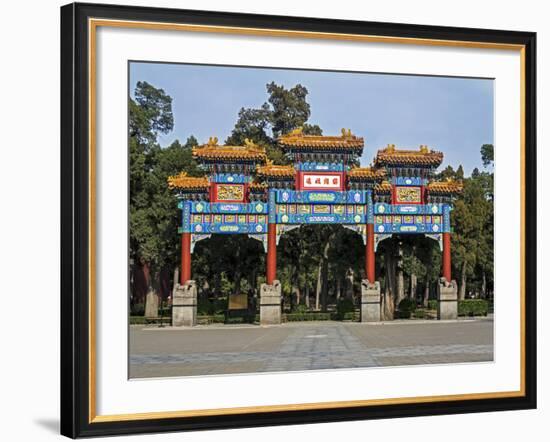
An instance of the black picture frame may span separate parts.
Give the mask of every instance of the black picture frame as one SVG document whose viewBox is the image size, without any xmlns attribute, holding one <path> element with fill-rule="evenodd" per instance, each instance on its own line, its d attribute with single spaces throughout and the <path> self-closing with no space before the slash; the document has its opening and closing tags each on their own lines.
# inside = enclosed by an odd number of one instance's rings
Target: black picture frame
<svg viewBox="0 0 550 442">
<path fill-rule="evenodd" d="M 61 434 L 72 438 L 137 433 L 229 428 L 433 415 L 536 408 L 536 212 L 536 33 L 340 20 L 157 8 L 74 3 L 61 7 L 61 392 Z M 89 80 L 88 76 L 89 44 L 88 18 L 98 18 L 167 23 L 182 23 L 203 25 L 381 36 L 450 41 L 522 45 L 524 53 L 524 212 L 524 293 L 524 396 L 502 397 L 330 408 L 246 413 L 211 416 L 151 418 L 102 422 L 90 420 L 90 346 L 89 265 L 90 247 L 88 233 L 90 223 L 89 202 L 90 198 L 88 142 L 91 135 L 89 129 Z"/>
</svg>

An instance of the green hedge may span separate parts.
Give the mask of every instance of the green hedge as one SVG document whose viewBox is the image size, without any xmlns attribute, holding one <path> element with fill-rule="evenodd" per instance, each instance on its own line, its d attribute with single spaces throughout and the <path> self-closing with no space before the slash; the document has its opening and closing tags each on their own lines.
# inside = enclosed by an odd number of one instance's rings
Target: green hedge
<svg viewBox="0 0 550 442">
<path fill-rule="evenodd" d="M 336 308 L 337 312 L 336 313 L 336 319 L 341 320 L 345 319 L 347 314 L 349 318 L 349 314 L 354 312 L 355 310 L 355 306 L 352 300 L 350 299 L 341 298 L 340 300 L 339 298 Z"/>
<path fill-rule="evenodd" d="M 398 306 L 399 316 L 400 318 L 409 319 L 415 311 L 417 306 L 416 305 L 416 301 L 412 299 L 408 298 L 404 298 L 406 299 L 401 300 Z"/>
<path fill-rule="evenodd" d="M 354 311 L 349 312 L 345 312 L 343 316 L 341 318 L 338 314 L 334 316 L 336 320 L 354 321 L 358 321 L 359 319 L 359 313 L 354 310 Z"/>
<path fill-rule="evenodd" d="M 239 324 L 259 322 L 260 319 L 258 314 L 244 314 L 244 315 L 236 316 L 226 316 L 225 321 L 226 324 Z"/>
<path fill-rule="evenodd" d="M 416 309 L 413 314 L 415 318 L 419 319 L 423 319 L 427 317 L 426 311 L 423 309 Z"/>
<path fill-rule="evenodd" d="M 160 325 L 161 319 L 160 315 L 158 318 L 154 319 L 150 318 L 146 318 L 143 316 L 130 316 L 129 320 L 129 324 L 132 325 L 143 325 L 155 323 L 159 323 Z M 162 317 L 162 323 L 165 324 L 169 324 L 171 321 L 171 317 L 169 316 L 166 316 Z"/>
<path fill-rule="evenodd" d="M 308 313 L 309 311 L 308 307 L 307 306 L 303 304 L 300 304 L 296 306 L 295 305 L 292 311 L 293 314 L 299 314 Z"/>
<path fill-rule="evenodd" d="M 428 300 L 428 307 L 426 307 L 430 310 L 437 310 L 438 306 L 438 301 L 433 299 L 432 300 Z"/>
<path fill-rule="evenodd" d="M 137 303 L 135 304 L 130 306 L 130 316 L 143 316 L 145 312 L 145 307 L 143 303 Z"/>
<path fill-rule="evenodd" d="M 292 313 L 284 315 L 285 320 L 289 322 L 300 321 L 322 321 L 331 319 L 331 313 L 310 312 L 312 313 Z"/>
<path fill-rule="evenodd" d="M 221 314 L 215 315 L 197 315 L 197 322 L 202 325 L 226 323 L 224 324 L 241 324 L 259 322 L 259 315 L 254 315 L 252 314 L 248 315 L 234 316 L 232 317 Z"/>
<path fill-rule="evenodd" d="M 239 324 L 248 323 L 251 321 L 247 321 L 247 318 L 240 316 L 238 317 L 228 317 L 225 319 L 225 323 L 228 324 Z"/>
<path fill-rule="evenodd" d="M 490 310 L 490 305 L 488 301 L 483 299 L 469 299 L 465 300 L 457 301 L 458 313 L 459 316 L 486 316 Z M 438 305 L 438 300 L 430 300 L 428 303 L 428 309 L 436 310 Z"/>
<path fill-rule="evenodd" d="M 489 307 L 489 303 L 483 299 L 470 299 L 466 300 L 458 301 L 458 316 L 487 316 L 488 311 Z"/>
<path fill-rule="evenodd" d="M 197 315 L 197 323 L 202 324 L 225 323 L 225 315 Z"/>
</svg>

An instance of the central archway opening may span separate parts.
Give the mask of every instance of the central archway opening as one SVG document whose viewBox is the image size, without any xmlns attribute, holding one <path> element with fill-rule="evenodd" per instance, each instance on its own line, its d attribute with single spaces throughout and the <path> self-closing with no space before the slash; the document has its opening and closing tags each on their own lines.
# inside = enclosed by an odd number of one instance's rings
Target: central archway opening
<svg viewBox="0 0 550 442">
<path fill-rule="evenodd" d="M 197 285 L 197 313 L 199 318 L 204 317 L 209 322 L 257 322 L 257 300 L 260 284 L 265 282 L 265 249 L 261 242 L 245 234 L 235 235 L 217 234 L 212 235 L 195 243 L 193 253 L 192 271 Z"/>
<path fill-rule="evenodd" d="M 365 248 L 364 241 L 360 234 L 341 225 L 319 224 L 297 226 L 281 236 L 277 251 L 277 276 L 281 284 L 282 290 L 283 311 L 288 319 L 305 320 L 310 313 L 311 319 L 358 319 L 358 311 L 360 299 L 360 286 L 364 273 Z"/>
</svg>

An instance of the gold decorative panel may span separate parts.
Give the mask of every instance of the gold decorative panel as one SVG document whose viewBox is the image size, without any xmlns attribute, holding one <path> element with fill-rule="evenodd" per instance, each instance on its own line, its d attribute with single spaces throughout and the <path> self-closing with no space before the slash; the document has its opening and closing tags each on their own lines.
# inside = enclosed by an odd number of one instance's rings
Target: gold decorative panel
<svg viewBox="0 0 550 442">
<path fill-rule="evenodd" d="M 421 203 L 421 187 L 395 187 L 396 192 L 395 194 L 397 203 Z"/>
<path fill-rule="evenodd" d="M 239 184 L 217 184 L 217 199 L 220 201 L 244 201 L 244 186 Z"/>
</svg>

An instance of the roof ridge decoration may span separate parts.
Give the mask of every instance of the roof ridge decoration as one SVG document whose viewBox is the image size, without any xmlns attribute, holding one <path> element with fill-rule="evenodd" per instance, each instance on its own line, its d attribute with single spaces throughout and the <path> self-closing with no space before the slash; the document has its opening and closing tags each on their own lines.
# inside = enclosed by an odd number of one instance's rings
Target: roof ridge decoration
<svg viewBox="0 0 550 442">
<path fill-rule="evenodd" d="M 461 194 L 464 188 L 462 180 L 456 180 L 448 176 L 444 181 L 431 181 L 428 185 L 428 191 L 432 194 L 442 194 L 446 195 Z"/>
<path fill-rule="evenodd" d="M 364 146 L 364 139 L 353 134 L 350 129 L 341 129 L 341 135 L 309 135 L 303 133 L 303 127 L 298 127 L 290 132 L 280 136 L 277 140 L 281 147 L 286 148 L 292 148 L 312 150 L 351 150 L 360 151 Z"/>
<path fill-rule="evenodd" d="M 192 177 L 188 176 L 187 172 L 181 172 L 178 174 L 173 176 L 169 176 L 167 180 L 169 188 L 173 189 L 194 190 L 205 190 L 209 187 L 209 182 L 206 176 L 200 177 Z"/>
<path fill-rule="evenodd" d="M 443 162 L 443 152 L 432 150 L 426 145 L 420 145 L 419 150 L 405 149 L 397 149 L 395 144 L 388 144 L 385 148 L 378 150 L 374 162 L 376 166 L 402 167 L 419 166 L 437 167 Z"/>
<path fill-rule="evenodd" d="M 375 191 L 378 193 L 383 194 L 387 194 L 391 193 L 392 187 L 391 183 L 387 180 L 383 180 L 382 182 L 376 184 L 375 187 Z"/>
<path fill-rule="evenodd" d="M 193 148 L 192 151 L 194 157 L 200 160 L 208 160 L 212 161 L 221 160 L 244 161 L 265 162 L 267 157 L 265 148 L 255 143 L 251 140 L 247 138 L 244 141 L 244 145 L 218 145 L 218 137 L 210 137 L 207 143 Z"/>
<path fill-rule="evenodd" d="M 263 177 L 289 178 L 294 178 L 296 171 L 293 165 L 278 165 L 274 164 L 272 160 L 268 158 L 265 165 L 257 166 L 256 171 L 257 175 Z"/>
<path fill-rule="evenodd" d="M 377 168 L 369 166 L 367 167 L 352 167 L 348 173 L 350 180 L 355 181 L 383 181 L 387 176 L 387 171 L 383 168 Z"/>
</svg>

